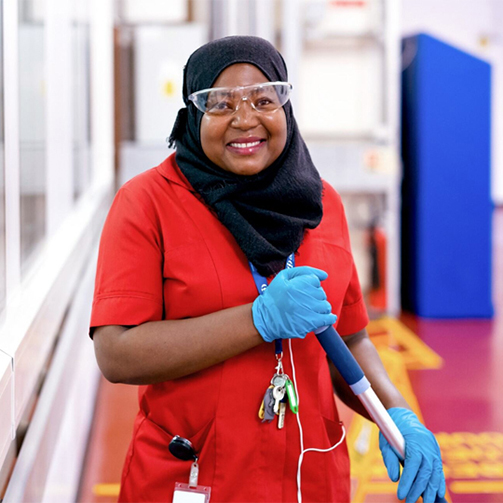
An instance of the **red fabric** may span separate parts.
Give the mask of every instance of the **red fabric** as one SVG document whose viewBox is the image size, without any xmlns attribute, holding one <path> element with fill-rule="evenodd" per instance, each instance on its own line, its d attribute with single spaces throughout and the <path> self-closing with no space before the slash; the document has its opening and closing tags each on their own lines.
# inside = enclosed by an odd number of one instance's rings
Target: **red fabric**
<svg viewBox="0 0 503 503">
<path fill-rule="evenodd" d="M 166 448 L 173 435 L 189 438 L 199 453 L 200 473 L 199 484 L 212 487 L 211 501 L 296 502 L 296 473 L 300 449 L 299 432 L 295 416 L 287 410 L 284 429 L 278 430 L 277 421 L 262 424 L 257 412 L 274 371 L 275 362 L 273 345 L 264 344 L 216 366 L 183 378 L 144 387 L 140 395 L 140 408 L 123 473 L 120 501 L 172 501 L 174 482 L 187 482 L 191 463 L 176 460 Z M 91 322 L 92 327 L 111 324 L 134 325 L 153 320 L 193 317 L 254 301 L 257 291 L 246 258 L 232 236 L 194 192 L 179 170 L 172 155 L 160 165 L 134 178 L 120 189 L 110 211 L 102 233 Z M 346 221 L 340 197 L 329 185 L 324 184 L 324 219 L 317 229 L 308 232 L 296 256 L 296 265 L 308 265 L 326 270 L 330 276 L 323 284 L 338 320 L 338 330 L 344 336 L 365 328 L 368 319 L 351 253 Z M 292 342 L 300 400 L 300 416 L 303 426 L 305 447 L 328 448 L 340 439 L 341 430 L 325 356 L 313 333 Z M 331 453 L 305 453 L 302 470 L 303 501 L 349 502 L 349 465 L 347 449 L 344 443 Z M 288 345 L 284 342 L 284 370 L 292 377 Z"/>
</svg>

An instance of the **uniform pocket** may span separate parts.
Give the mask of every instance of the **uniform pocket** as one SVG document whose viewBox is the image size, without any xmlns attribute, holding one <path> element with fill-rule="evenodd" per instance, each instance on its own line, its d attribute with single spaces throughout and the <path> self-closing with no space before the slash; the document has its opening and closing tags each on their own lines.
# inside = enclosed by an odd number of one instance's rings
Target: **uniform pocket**
<svg viewBox="0 0 503 503">
<path fill-rule="evenodd" d="M 169 432 L 150 418 L 147 416 L 148 428 L 156 431 L 156 434 L 154 434 L 153 439 L 162 445 L 165 445 L 168 452 L 169 456 L 174 457 L 167 448 L 169 444 L 176 434 L 183 437 L 183 432 Z M 214 423 L 214 417 L 211 420 L 191 436 L 187 438 L 192 444 L 199 458 L 201 458 L 206 441 Z"/>
<path fill-rule="evenodd" d="M 327 470 L 327 476 L 331 478 L 332 483 L 329 487 L 329 501 L 338 502 L 344 502 L 349 501 L 350 496 L 350 470 L 349 459 L 346 440 L 329 453 L 329 459 L 325 459 Z M 343 423 L 339 421 L 334 421 L 323 416 L 323 419 L 330 447 L 341 441 L 343 434 Z"/>
<path fill-rule="evenodd" d="M 190 472 L 191 462 L 177 459 L 170 452 L 168 446 L 176 433 L 168 431 L 144 415 L 136 430 L 128 463 L 128 469 L 124 471 L 121 490 L 120 501 L 138 501 L 161 502 L 172 501 L 174 486 L 175 482 L 188 482 Z M 197 453 L 200 468 L 199 479 L 199 484 L 211 486 L 213 481 L 215 462 L 215 444 L 214 419 L 211 419 L 206 425 L 189 438 Z"/>
<path fill-rule="evenodd" d="M 323 416 L 323 419 L 327 436 L 329 443 L 329 447 L 334 445 L 341 440 L 343 433 L 343 423 L 339 421 L 335 421 L 327 418 Z"/>
</svg>

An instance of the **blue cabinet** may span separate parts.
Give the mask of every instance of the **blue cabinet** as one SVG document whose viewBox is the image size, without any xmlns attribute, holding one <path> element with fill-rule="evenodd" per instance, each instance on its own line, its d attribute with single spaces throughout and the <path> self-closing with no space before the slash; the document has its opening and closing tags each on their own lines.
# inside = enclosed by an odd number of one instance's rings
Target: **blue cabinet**
<svg viewBox="0 0 503 503">
<path fill-rule="evenodd" d="M 492 259 L 492 203 L 490 194 L 491 68 L 488 63 L 427 35 L 421 34 L 404 40 L 405 66 L 402 77 L 402 149 L 404 168 L 402 196 L 402 307 L 421 316 L 436 318 L 491 317 L 493 313 L 491 289 Z"/>
</svg>

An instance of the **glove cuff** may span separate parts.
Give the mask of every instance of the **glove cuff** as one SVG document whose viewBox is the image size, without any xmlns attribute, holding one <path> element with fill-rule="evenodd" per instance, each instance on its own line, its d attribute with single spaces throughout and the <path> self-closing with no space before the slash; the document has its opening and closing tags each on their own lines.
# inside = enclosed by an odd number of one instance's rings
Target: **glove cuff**
<svg viewBox="0 0 503 503">
<path fill-rule="evenodd" d="M 268 337 L 268 334 L 264 323 L 263 322 L 263 318 L 261 312 L 261 304 L 263 301 L 262 296 L 259 295 L 252 304 L 252 320 L 255 327 L 265 342 L 271 342 Z"/>
<path fill-rule="evenodd" d="M 400 407 L 388 408 L 388 412 L 401 431 L 405 427 L 415 427 L 419 426 L 424 428 L 424 426 L 415 413 L 409 409 L 404 408 Z"/>
</svg>

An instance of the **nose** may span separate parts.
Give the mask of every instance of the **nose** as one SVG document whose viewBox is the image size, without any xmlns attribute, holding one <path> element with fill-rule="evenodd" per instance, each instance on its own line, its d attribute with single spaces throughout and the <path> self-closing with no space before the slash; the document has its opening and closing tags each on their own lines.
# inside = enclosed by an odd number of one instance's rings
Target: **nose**
<svg viewBox="0 0 503 503">
<path fill-rule="evenodd" d="M 235 111 L 233 115 L 233 125 L 240 128 L 244 129 L 248 129 L 255 126 L 258 122 L 257 113 L 253 107 L 251 103 L 246 96 L 243 96 L 237 105 Z"/>
</svg>

